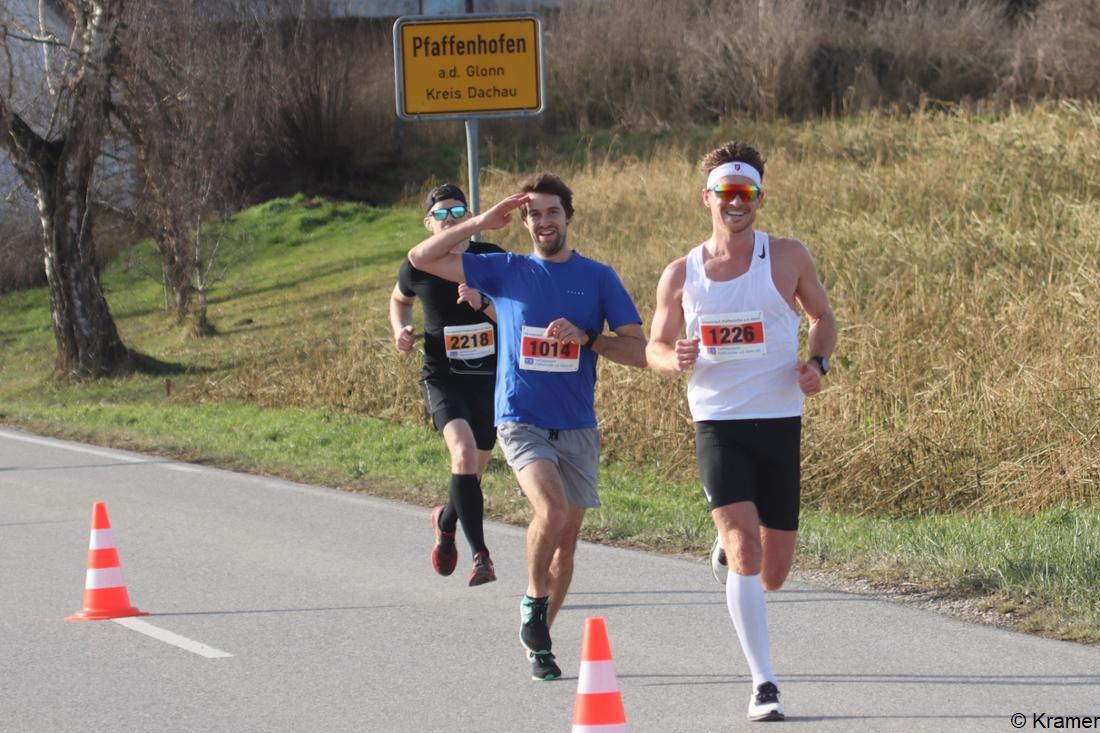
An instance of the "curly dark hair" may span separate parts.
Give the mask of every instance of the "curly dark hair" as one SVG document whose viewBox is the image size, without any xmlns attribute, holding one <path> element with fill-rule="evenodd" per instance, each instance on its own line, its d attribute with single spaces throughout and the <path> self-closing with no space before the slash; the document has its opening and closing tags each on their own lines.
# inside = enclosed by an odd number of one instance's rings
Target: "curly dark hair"
<svg viewBox="0 0 1100 733">
<path fill-rule="evenodd" d="M 521 184 L 520 191 L 524 193 L 540 193 L 557 195 L 561 201 L 567 220 L 573 219 L 574 210 L 572 202 L 573 193 L 560 177 L 548 172 L 541 172 L 531 176 Z M 522 216 L 526 218 L 528 208 L 524 205 L 521 209 Z"/>
<path fill-rule="evenodd" d="M 740 162 L 747 163 L 757 169 L 763 179 L 765 171 L 765 160 L 757 150 L 747 143 L 735 141 L 729 141 L 705 154 L 700 161 L 700 167 L 705 176 L 715 168 L 728 162 Z"/>
</svg>

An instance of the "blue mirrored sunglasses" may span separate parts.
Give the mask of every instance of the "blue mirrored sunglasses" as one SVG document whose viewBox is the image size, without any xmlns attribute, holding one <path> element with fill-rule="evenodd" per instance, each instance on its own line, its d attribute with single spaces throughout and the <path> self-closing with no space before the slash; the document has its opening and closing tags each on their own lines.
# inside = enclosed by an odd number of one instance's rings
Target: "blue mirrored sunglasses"
<svg viewBox="0 0 1100 733">
<path fill-rule="evenodd" d="M 467 212 L 467 207 L 462 205 L 457 205 L 452 207 L 436 209 L 428 213 L 437 221 L 445 221 L 449 215 L 456 220 L 464 217 Z"/>
</svg>

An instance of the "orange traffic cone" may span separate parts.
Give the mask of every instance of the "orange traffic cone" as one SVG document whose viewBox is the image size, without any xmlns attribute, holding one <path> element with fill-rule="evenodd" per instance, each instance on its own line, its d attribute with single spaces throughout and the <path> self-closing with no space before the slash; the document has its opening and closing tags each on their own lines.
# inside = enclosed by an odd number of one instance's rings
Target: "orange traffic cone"
<svg viewBox="0 0 1100 733">
<path fill-rule="evenodd" d="M 573 718 L 572 733 L 624 733 L 628 731 L 625 712 L 617 684 L 604 617 L 588 617 L 586 621 L 583 642 L 577 694 Z"/>
<path fill-rule="evenodd" d="M 96 502 L 93 507 L 84 599 L 84 609 L 65 619 L 70 621 L 95 620 L 149 615 L 131 606 L 121 572 L 119 559 L 104 502 Z"/>
</svg>

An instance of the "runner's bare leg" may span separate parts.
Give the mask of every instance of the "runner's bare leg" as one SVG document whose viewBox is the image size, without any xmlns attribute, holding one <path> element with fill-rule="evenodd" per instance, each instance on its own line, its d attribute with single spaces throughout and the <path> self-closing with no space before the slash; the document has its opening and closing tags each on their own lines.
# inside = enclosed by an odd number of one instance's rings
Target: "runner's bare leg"
<svg viewBox="0 0 1100 733">
<path fill-rule="evenodd" d="M 552 461 L 541 459 L 532 462 L 516 473 L 517 479 L 533 509 L 533 516 L 527 531 L 527 543 L 528 578 L 527 596 L 534 598 L 550 595 L 550 567 L 567 523 L 569 509 L 558 469 Z"/>
<path fill-rule="evenodd" d="M 558 611 L 561 607 L 570 586 L 574 568 L 576 546 L 586 509 L 569 505 L 567 519 L 550 567 L 550 599 L 548 613 L 548 623 L 552 626 Z"/>
</svg>

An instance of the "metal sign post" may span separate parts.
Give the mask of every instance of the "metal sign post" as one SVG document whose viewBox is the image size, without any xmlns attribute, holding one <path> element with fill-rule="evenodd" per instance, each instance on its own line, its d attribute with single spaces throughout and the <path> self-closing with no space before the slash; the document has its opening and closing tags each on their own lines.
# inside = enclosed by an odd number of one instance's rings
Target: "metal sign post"
<svg viewBox="0 0 1100 733">
<path fill-rule="evenodd" d="M 544 110 L 543 46 L 541 22 L 536 14 L 473 14 L 448 16 L 411 16 L 399 18 L 393 28 L 395 68 L 396 110 L 400 118 L 410 120 L 463 119 L 466 126 L 470 205 L 473 213 L 479 213 L 478 119 L 538 115 Z"/>
<path fill-rule="evenodd" d="M 469 189 L 468 193 L 473 213 L 476 214 L 480 213 L 479 196 L 479 157 L 478 118 L 468 118 L 465 122 L 465 126 L 467 141 L 468 173 Z"/>
</svg>

